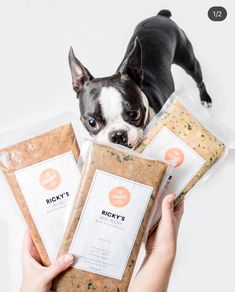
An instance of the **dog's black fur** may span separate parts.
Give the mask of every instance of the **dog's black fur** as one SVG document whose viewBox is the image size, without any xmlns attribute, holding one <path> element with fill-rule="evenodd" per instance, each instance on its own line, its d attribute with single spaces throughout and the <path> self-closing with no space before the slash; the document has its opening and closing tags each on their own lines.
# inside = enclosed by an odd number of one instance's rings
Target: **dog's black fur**
<svg viewBox="0 0 235 292">
<path fill-rule="evenodd" d="M 105 136 L 110 142 L 122 144 L 126 146 L 133 147 L 133 143 L 141 139 L 141 132 L 150 120 L 150 106 L 155 113 L 159 112 L 165 102 L 174 91 L 174 83 L 171 71 L 171 65 L 176 64 L 183 68 L 195 81 L 199 89 L 201 101 L 205 106 L 211 106 L 211 99 L 207 92 L 204 84 L 200 65 L 194 54 L 193 47 L 182 29 L 177 26 L 170 18 L 171 14 L 169 10 L 162 10 L 155 16 L 147 19 L 138 24 L 130 41 L 123 59 L 115 74 L 111 76 L 100 78 L 94 78 L 87 69 L 79 61 L 75 56 L 72 48 L 70 49 L 69 60 L 72 75 L 73 87 L 79 99 L 81 118 L 82 123 L 91 135 L 100 138 Z M 122 109 L 121 114 L 119 108 L 119 122 L 121 118 L 124 123 L 116 125 L 115 119 L 110 118 L 108 120 L 100 101 L 100 97 L 101 93 L 104 88 L 113 88 L 120 96 Z M 128 132 L 135 127 L 135 138 L 132 142 Z M 107 102 L 111 102 L 110 107 L 112 107 L 112 95 Z M 147 99 L 149 105 L 146 105 L 146 97 Z M 110 109 L 106 107 L 106 111 Z"/>
<path fill-rule="evenodd" d="M 143 91 L 147 97 L 150 105 L 156 113 L 159 111 L 168 98 L 175 91 L 173 77 L 171 71 L 171 65 L 176 64 L 183 68 L 195 81 L 199 90 L 202 104 L 210 107 L 212 102 L 212 101 L 206 90 L 205 84 L 204 84 L 200 65 L 194 54 L 193 48 L 191 43 L 182 29 L 177 26 L 177 24 L 170 19 L 172 13 L 168 10 L 162 10 L 155 16 L 147 19 L 138 24 L 129 43 L 123 60 L 117 70 L 118 72 L 123 65 L 123 63 L 133 50 L 135 39 L 138 38 L 141 47 L 143 78 L 141 83 Z"/>
</svg>

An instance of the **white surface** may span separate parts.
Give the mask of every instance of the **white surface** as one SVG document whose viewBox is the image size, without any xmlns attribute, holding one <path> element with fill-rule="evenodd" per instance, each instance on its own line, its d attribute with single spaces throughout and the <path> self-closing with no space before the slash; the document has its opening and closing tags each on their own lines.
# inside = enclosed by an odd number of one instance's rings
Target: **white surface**
<svg viewBox="0 0 235 292">
<path fill-rule="evenodd" d="M 212 114 L 226 124 L 235 126 L 234 111 L 235 107 L 234 86 L 234 26 L 235 14 L 233 1 L 185 1 L 149 0 L 143 1 L 125 0 L 115 1 L 106 0 L 94 1 L 36 1 L 24 0 L 12 1 L 0 1 L 0 33 L 1 37 L 0 60 L 0 102 L 0 133 L 10 129 L 48 117 L 66 110 L 77 110 L 77 103 L 71 85 L 71 79 L 67 59 L 69 46 L 73 45 L 75 52 L 82 63 L 96 76 L 102 76 L 112 74 L 120 62 L 135 25 L 142 19 L 154 15 L 162 8 L 169 8 L 172 12 L 173 18 L 185 31 L 194 45 L 195 52 L 202 65 L 206 85 L 213 99 Z M 233 226 L 235 219 L 234 205 L 235 197 L 233 180 L 235 168 L 235 153 L 233 152 L 207 182 L 199 187 L 195 187 L 185 205 L 185 213 L 181 226 L 178 243 L 178 252 L 169 287 L 169 292 L 208 292 L 235 291 L 234 273 L 235 251 L 235 234 Z M 17 292 L 20 285 L 21 273 L 20 250 L 25 227 L 14 200 L 6 184 L 2 181 L 0 196 L 0 228 L 1 232 L 0 259 L 1 291 Z M 216 4 L 225 6 L 228 11 L 228 18 L 222 23 L 211 22 L 207 16 L 208 8 Z M 173 67 L 177 87 L 183 84 L 199 100 L 195 83 L 179 68 Z"/>
</svg>

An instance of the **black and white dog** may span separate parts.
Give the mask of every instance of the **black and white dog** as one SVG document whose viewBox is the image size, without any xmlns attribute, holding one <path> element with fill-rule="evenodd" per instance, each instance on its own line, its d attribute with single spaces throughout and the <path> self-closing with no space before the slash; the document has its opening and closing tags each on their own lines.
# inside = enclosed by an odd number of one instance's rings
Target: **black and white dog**
<svg viewBox="0 0 235 292">
<path fill-rule="evenodd" d="M 167 10 L 162 10 L 155 16 L 147 19 L 138 24 L 129 43 L 123 60 L 114 75 L 102 78 L 94 78 L 87 69 L 76 58 L 71 47 L 69 54 L 69 62 L 72 75 L 72 81 L 73 87 L 79 99 L 81 118 L 83 124 L 90 134 L 94 137 L 97 142 L 104 143 L 116 143 L 133 148 L 143 136 L 143 131 L 153 115 L 159 111 L 168 98 L 174 91 L 174 83 L 171 71 L 171 65 L 176 64 L 182 67 L 195 81 L 199 89 L 202 105 L 211 106 L 211 99 L 207 92 L 204 84 L 200 65 L 194 54 L 193 47 L 184 32 L 170 19 L 171 13 Z"/>
</svg>

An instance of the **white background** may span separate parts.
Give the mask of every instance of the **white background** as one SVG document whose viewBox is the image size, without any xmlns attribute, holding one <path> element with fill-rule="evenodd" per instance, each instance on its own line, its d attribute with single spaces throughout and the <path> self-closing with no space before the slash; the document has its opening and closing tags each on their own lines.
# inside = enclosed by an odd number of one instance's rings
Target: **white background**
<svg viewBox="0 0 235 292">
<path fill-rule="evenodd" d="M 105 76 L 113 73 L 121 60 L 130 37 L 135 26 L 140 20 L 156 14 L 161 8 L 169 8 L 172 12 L 173 18 L 185 31 L 194 45 L 195 52 L 201 63 L 207 88 L 213 99 L 213 107 L 210 112 L 218 119 L 235 129 L 234 62 L 234 37 L 235 17 L 233 1 L 186 1 L 163 0 L 153 1 L 148 0 L 140 1 L 129 0 L 65 1 L 35 1 L 25 0 L 11 1 L 0 1 L 0 34 L 1 38 L 0 57 L 0 132 L 5 132 L 10 129 L 49 117 L 67 110 L 77 111 L 77 102 L 71 86 L 71 79 L 67 59 L 69 46 L 72 45 L 79 58 L 94 76 Z M 235 233 L 234 229 L 235 215 L 234 209 L 235 197 L 233 178 L 235 169 L 235 154 L 233 151 L 222 165 L 205 184 L 194 188 L 185 204 L 185 214 L 182 222 L 178 240 L 178 251 L 169 287 L 169 292 L 235 292 L 234 270 L 235 254 Z M 25 227 L 17 206 L 6 185 L 1 181 L 0 190 L 0 229 L 1 233 L 0 250 L 0 274 L 1 290 L 8 292 L 18 291 L 21 279 L 21 271 L 20 252 L 23 234 Z M 194 83 L 181 69 L 173 67 L 176 88 L 183 84 L 198 101 L 198 92 Z M 210 7 L 217 4 L 225 6 L 228 12 L 228 18 L 223 22 L 213 22 L 208 19 L 207 12 Z"/>
</svg>

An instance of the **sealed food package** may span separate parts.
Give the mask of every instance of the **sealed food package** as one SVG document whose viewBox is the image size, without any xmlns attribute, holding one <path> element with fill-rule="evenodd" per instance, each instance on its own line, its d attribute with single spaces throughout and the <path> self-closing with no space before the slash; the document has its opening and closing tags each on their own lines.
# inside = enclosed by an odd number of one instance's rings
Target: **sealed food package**
<svg viewBox="0 0 235 292">
<path fill-rule="evenodd" d="M 77 163 L 80 153 L 74 131 L 71 123 L 67 123 L 41 134 L 22 141 L 10 146 L 0 149 L 0 167 L 7 181 L 28 226 L 34 242 L 42 260 L 45 265 L 49 265 L 56 257 L 65 229 L 68 217 L 72 207 L 74 197 L 79 184 L 80 174 Z"/>
<path fill-rule="evenodd" d="M 225 156 L 232 142 L 232 136 L 228 129 L 221 125 L 212 118 L 206 109 L 201 106 L 196 105 L 185 93 L 178 94 L 174 93 L 165 104 L 162 109 L 150 123 L 146 131 L 145 137 L 136 148 L 135 150 L 154 159 L 169 160 L 176 159 L 175 166 L 170 180 L 164 191 L 166 193 L 174 193 L 178 196 L 176 202 L 179 202 L 183 195 L 185 195 L 206 172 L 209 174 L 209 169 L 220 162 Z"/>
<path fill-rule="evenodd" d="M 169 164 L 155 160 L 144 159 L 138 154 L 103 145 L 91 144 L 88 150 L 81 176 L 79 190 L 76 196 L 74 206 L 60 250 L 59 255 L 69 252 L 76 256 L 76 260 L 73 267 L 58 277 L 54 283 L 55 291 L 88 291 L 89 289 L 97 291 L 127 291 L 143 237 L 151 217 L 152 208 L 156 204 L 160 188 Z"/>
</svg>

